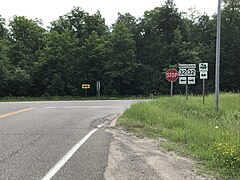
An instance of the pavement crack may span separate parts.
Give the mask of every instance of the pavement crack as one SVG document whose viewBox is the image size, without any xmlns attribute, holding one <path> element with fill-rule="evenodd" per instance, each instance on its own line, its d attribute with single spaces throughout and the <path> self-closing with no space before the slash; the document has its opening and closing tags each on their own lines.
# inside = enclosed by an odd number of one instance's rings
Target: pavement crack
<svg viewBox="0 0 240 180">
<path fill-rule="evenodd" d="M 91 122 L 90 127 L 95 128 L 99 125 L 107 121 L 108 123 L 111 119 L 112 120 L 113 117 L 117 115 L 115 114 L 109 114 L 109 115 L 99 118 L 95 119 Z"/>
</svg>

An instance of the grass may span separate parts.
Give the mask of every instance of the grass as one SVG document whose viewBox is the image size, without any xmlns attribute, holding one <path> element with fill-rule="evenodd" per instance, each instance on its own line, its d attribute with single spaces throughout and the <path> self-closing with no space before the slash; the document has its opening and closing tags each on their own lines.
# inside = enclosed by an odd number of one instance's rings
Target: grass
<svg viewBox="0 0 240 180">
<path fill-rule="evenodd" d="M 214 96 L 209 94 L 206 98 L 205 104 L 202 103 L 202 97 L 198 96 L 190 97 L 188 101 L 182 96 L 176 96 L 172 98 L 168 97 L 162 97 L 156 100 L 135 104 L 125 111 L 123 115 L 119 119 L 118 123 L 133 132 L 141 136 L 156 137 L 164 137 L 174 144 L 174 146 L 168 145 L 178 151 L 180 149 L 195 158 L 199 160 L 209 168 L 220 173 L 220 175 L 228 179 L 240 179 L 240 94 L 234 93 L 227 93 L 225 94 L 221 94 L 220 99 L 221 100 L 219 112 L 216 112 Z M 175 146 L 176 143 L 179 146 Z"/>
<path fill-rule="evenodd" d="M 8 96 L 6 97 L 0 97 L 0 102 L 11 102 L 28 101 L 62 101 L 79 100 L 99 100 L 99 98 L 95 96 L 87 97 L 87 98 L 80 96 L 47 96 L 31 97 L 27 97 L 23 96 L 17 97 Z M 100 100 L 114 100 L 131 99 L 145 99 L 148 97 L 138 96 L 122 97 L 118 97 L 110 96 L 112 97 L 106 96 L 101 96 Z"/>
</svg>

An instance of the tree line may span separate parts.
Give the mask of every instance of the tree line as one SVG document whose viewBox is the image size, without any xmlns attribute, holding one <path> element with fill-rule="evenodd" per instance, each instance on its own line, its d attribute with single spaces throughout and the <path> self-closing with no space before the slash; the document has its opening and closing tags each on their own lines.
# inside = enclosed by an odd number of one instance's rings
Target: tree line
<svg viewBox="0 0 240 180">
<path fill-rule="evenodd" d="M 165 78 L 165 71 L 172 66 L 177 68 L 179 63 L 197 63 L 204 62 L 209 63 L 209 76 L 205 86 L 210 93 L 214 91 L 216 33 L 216 15 L 210 16 L 198 13 L 194 8 L 187 14 L 179 11 L 172 0 L 167 0 L 163 6 L 145 12 L 141 18 L 136 18 L 129 13 L 119 14 L 115 23 L 110 28 L 106 25 L 104 19 L 99 11 L 91 15 L 79 7 L 74 7 L 71 11 L 52 22 L 50 27 L 44 28 L 41 21 L 37 19 L 31 19 L 21 16 L 14 16 L 7 24 L 4 18 L 0 15 L 0 96 L 17 96 L 84 95 L 81 84 L 88 83 L 92 85 L 89 94 L 95 95 L 96 82 L 100 80 L 102 95 L 113 96 L 144 95 L 155 94 L 169 94 L 169 83 Z M 239 77 L 240 69 L 240 0 L 224 0 L 222 11 L 221 44 L 220 89 L 224 91 L 239 91 L 240 83 Z M 190 86 L 190 92 L 201 93 L 201 82 L 198 75 L 196 85 Z M 184 87 L 174 82 L 174 91 L 179 94 L 184 93 Z"/>
</svg>

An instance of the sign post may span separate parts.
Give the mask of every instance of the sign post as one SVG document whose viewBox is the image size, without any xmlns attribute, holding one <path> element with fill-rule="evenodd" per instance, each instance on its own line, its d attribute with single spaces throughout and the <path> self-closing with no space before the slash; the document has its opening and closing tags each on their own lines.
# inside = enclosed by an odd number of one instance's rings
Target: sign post
<svg viewBox="0 0 240 180">
<path fill-rule="evenodd" d="M 202 94 L 203 98 L 203 105 L 205 102 L 205 79 L 209 78 L 208 77 L 208 63 L 200 63 L 199 65 L 200 79 L 204 80 L 203 81 L 203 90 Z"/>
<path fill-rule="evenodd" d="M 96 86 L 97 90 L 97 94 L 99 99 L 100 99 L 100 82 L 101 81 L 97 82 Z"/>
<path fill-rule="evenodd" d="M 221 0 L 218 0 L 218 5 L 217 22 L 217 29 L 216 46 L 216 60 L 215 77 L 215 94 L 216 108 L 217 112 L 219 109 L 219 80 L 220 76 L 219 78 L 220 68 L 220 44 L 221 28 Z"/>
<path fill-rule="evenodd" d="M 171 81 L 171 86 L 170 93 L 171 99 L 173 95 L 173 81 Z"/>
<path fill-rule="evenodd" d="M 85 98 L 87 98 L 87 89 L 83 90 L 85 91 Z"/>
<path fill-rule="evenodd" d="M 84 91 L 85 97 L 86 99 L 87 95 L 87 90 L 90 89 L 90 84 L 82 84 L 82 89 L 84 89 L 85 93 Z"/>
<path fill-rule="evenodd" d="M 203 79 L 203 93 L 202 91 L 203 99 L 203 104 L 205 104 L 205 79 Z"/>
<path fill-rule="evenodd" d="M 168 70 L 165 74 L 166 79 L 171 83 L 170 95 L 172 98 L 173 94 L 173 82 L 174 82 L 178 79 L 179 75 L 178 71 L 174 68 L 172 68 Z"/>
<path fill-rule="evenodd" d="M 186 85 L 185 91 L 186 97 L 186 101 L 188 101 L 188 82 L 187 80 Z"/>
</svg>

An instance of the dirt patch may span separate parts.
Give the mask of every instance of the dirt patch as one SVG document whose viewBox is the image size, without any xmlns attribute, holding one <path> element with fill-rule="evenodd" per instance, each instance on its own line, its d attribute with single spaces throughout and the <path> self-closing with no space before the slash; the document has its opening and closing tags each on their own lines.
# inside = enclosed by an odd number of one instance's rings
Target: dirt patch
<svg viewBox="0 0 240 180">
<path fill-rule="evenodd" d="M 199 174 L 197 170 L 199 169 L 197 163 L 193 160 L 189 158 L 181 157 L 175 153 L 171 152 L 161 151 L 157 146 L 157 141 L 145 138 L 141 139 L 138 138 L 132 134 L 126 133 L 125 131 L 118 129 L 107 129 L 107 131 L 113 134 L 113 141 L 111 142 L 109 155 L 108 160 L 108 165 L 104 174 L 104 179 L 107 180 L 147 180 L 180 180 L 184 179 L 191 180 L 201 180 L 218 179 L 205 174 Z"/>
</svg>

